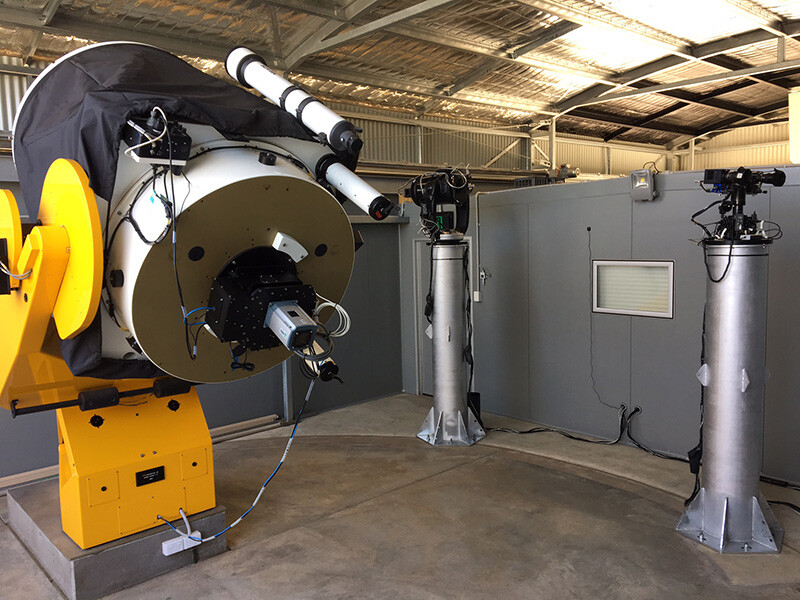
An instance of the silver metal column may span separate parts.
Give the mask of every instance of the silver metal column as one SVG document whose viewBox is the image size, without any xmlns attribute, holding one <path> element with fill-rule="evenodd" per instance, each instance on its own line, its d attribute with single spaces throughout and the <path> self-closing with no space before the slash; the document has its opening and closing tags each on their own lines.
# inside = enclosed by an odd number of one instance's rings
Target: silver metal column
<svg viewBox="0 0 800 600">
<path fill-rule="evenodd" d="M 432 317 L 433 344 L 434 404 L 417 436 L 432 445 L 471 445 L 484 437 L 485 433 L 467 404 L 467 365 L 464 359 L 466 324 L 466 288 L 465 271 L 468 245 L 462 240 L 460 235 L 450 234 L 433 244 L 433 295 L 434 301 Z"/>
<path fill-rule="evenodd" d="M 724 553 L 767 553 L 780 551 L 783 532 L 759 489 L 763 449 L 763 419 L 764 385 L 768 376 L 765 365 L 768 258 L 768 245 L 735 243 L 732 247 L 728 244 L 706 245 L 705 249 L 710 275 L 719 282 L 707 281 L 706 360 L 697 375 L 705 390 L 703 442 L 702 488 L 682 516 L 676 530 L 685 536 Z"/>
</svg>

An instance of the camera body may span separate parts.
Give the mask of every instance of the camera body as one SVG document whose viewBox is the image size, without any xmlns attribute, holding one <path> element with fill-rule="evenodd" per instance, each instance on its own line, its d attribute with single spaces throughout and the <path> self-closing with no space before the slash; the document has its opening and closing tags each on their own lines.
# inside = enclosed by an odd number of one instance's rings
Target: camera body
<svg viewBox="0 0 800 600">
<path fill-rule="evenodd" d="M 706 241 L 711 242 L 734 241 L 755 242 L 768 240 L 769 236 L 764 232 L 763 225 L 755 212 L 750 215 L 743 213 L 747 195 L 754 195 L 767 192 L 761 189 L 763 185 L 782 186 L 787 178 L 784 172 L 776 169 L 772 171 L 756 171 L 742 167 L 735 170 L 723 169 L 705 169 L 702 184 L 712 186 L 707 192 L 724 194 L 724 198 L 719 203 L 720 218 L 713 233 Z"/>
<path fill-rule="evenodd" d="M 469 223 L 469 195 L 473 188 L 469 171 L 452 168 L 445 168 L 413 178 L 404 193 L 421 209 L 421 218 L 430 237 L 437 240 L 440 234 L 465 234 Z"/>
</svg>

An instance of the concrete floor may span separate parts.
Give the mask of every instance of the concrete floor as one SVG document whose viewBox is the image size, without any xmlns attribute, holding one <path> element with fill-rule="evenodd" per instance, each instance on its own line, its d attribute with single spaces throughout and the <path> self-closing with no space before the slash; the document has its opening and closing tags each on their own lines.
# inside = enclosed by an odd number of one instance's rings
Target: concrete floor
<svg viewBox="0 0 800 600">
<path fill-rule="evenodd" d="M 476 598 L 567 598 L 662 599 L 800 598 L 800 516 L 778 505 L 774 509 L 786 532 L 781 555 L 719 555 L 672 532 L 694 480 L 686 465 L 655 458 L 627 446 L 604 447 L 571 441 L 554 434 L 518 436 L 495 432 L 472 448 L 433 448 L 413 437 L 430 406 L 430 398 L 399 395 L 310 417 L 301 425 L 285 465 L 248 518 L 227 534 L 231 551 L 108 597 L 143 600 L 302 598 L 398 598 L 429 599 Z M 218 501 L 227 506 L 229 522 L 249 505 L 260 484 L 281 455 L 290 428 L 280 428 L 215 446 Z M 0 526 L 0 595 L 4 600 L 61 598 L 7 528 Z M 764 486 L 766 497 L 800 502 L 800 493 Z M 486 426 L 526 427 L 524 423 L 487 414 Z"/>
</svg>

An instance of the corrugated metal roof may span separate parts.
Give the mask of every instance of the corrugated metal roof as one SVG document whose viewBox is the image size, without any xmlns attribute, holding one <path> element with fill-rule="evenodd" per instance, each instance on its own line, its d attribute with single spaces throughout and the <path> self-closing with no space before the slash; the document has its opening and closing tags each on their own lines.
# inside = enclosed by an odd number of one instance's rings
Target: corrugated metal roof
<svg viewBox="0 0 800 600">
<path fill-rule="evenodd" d="M 495 0 L 458 0 L 420 11 L 420 0 L 377 0 L 359 14 L 352 0 L 271 0 L 239 2 L 232 0 L 63 0 L 55 5 L 50 0 L 0 0 L 0 21 L 18 25 L 0 27 L 0 54 L 51 60 L 91 41 L 125 38 L 163 44 L 202 69 L 227 78 L 218 60 L 228 47 L 244 44 L 267 56 L 271 64 L 290 69 L 293 79 L 327 100 L 355 106 L 496 124 L 539 122 L 561 112 L 575 96 L 632 90 L 628 87 L 610 88 L 608 82 L 626 84 L 629 70 L 677 54 L 690 59 L 694 46 L 715 40 L 723 43 L 736 34 L 752 31 L 752 42 L 722 50 L 709 60 L 724 62 L 724 67 L 695 59 L 660 71 L 638 73 L 638 85 L 679 82 L 742 67 L 776 62 L 778 39 L 761 27 L 778 27 L 795 33 L 800 15 L 800 1 L 754 0 L 739 4 L 725 0 Z M 702 129 L 719 122 L 727 122 L 735 112 L 701 105 L 723 87 L 728 92 L 719 97 L 745 116 L 783 101 L 783 89 L 800 84 L 800 68 L 736 91 L 728 91 L 736 79 L 707 82 L 687 89 L 699 103 L 668 113 L 677 100 L 655 92 L 591 106 L 592 120 L 561 117 L 559 128 L 594 135 L 614 135 L 621 139 L 665 143 L 677 137 L 676 133 L 634 128 L 619 134 L 625 124 L 644 122 L 656 114 L 665 114 L 654 123 Z M 786 43 L 785 60 L 800 60 L 800 42 L 790 38 Z M 336 35 L 366 32 L 338 45 Z M 45 28 L 34 25 L 50 16 L 54 18 Z M 395 18 L 401 10 L 415 13 L 403 19 Z M 597 123 L 597 114 L 608 120 L 607 126 Z M 309 48 L 307 55 L 297 54 L 304 44 Z"/>
</svg>

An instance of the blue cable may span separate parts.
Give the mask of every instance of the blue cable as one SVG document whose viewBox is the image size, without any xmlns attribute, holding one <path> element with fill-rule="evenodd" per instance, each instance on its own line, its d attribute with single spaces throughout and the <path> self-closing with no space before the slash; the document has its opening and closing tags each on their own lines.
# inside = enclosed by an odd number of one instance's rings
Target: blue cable
<svg viewBox="0 0 800 600">
<path fill-rule="evenodd" d="M 282 457 L 272 473 L 269 476 L 261 487 L 255 499 L 249 508 L 239 517 L 235 521 L 219 532 L 209 537 L 203 538 L 198 538 L 190 535 L 190 530 L 185 534 L 180 531 L 161 515 L 157 515 L 157 519 L 164 521 L 168 526 L 183 537 L 199 542 L 205 542 L 210 541 L 225 533 L 240 522 L 254 509 L 260 498 L 264 490 L 280 469 L 284 462 L 287 456 L 299 425 L 302 414 L 305 409 L 317 379 L 312 379 L 309 386 L 304 402 L 299 412 L 291 434 L 286 446 Z"/>
<path fill-rule="evenodd" d="M 184 317 L 184 323 L 186 323 L 189 316 L 194 313 L 201 310 L 209 310 L 213 311 L 215 309 L 212 307 L 200 307 L 192 310 L 187 313 Z"/>
</svg>

